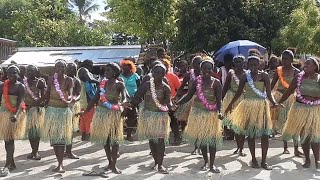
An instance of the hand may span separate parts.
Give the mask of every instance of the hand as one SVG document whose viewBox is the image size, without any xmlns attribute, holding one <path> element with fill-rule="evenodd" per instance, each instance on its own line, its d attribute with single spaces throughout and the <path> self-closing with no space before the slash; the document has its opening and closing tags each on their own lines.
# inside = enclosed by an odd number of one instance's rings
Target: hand
<svg viewBox="0 0 320 180">
<path fill-rule="evenodd" d="M 126 102 L 119 105 L 122 106 L 125 108 L 127 108 L 131 110 L 132 109 L 132 105 L 128 102 Z"/>
<path fill-rule="evenodd" d="M 14 116 L 10 117 L 10 121 L 14 123 L 17 121 L 17 115 L 12 115 Z"/>
<path fill-rule="evenodd" d="M 220 111 L 218 114 L 218 119 L 223 120 L 224 118 L 224 117 Z"/>
<path fill-rule="evenodd" d="M 174 104 L 173 104 L 170 109 L 170 110 L 174 112 L 175 111 L 179 108 L 178 105 Z"/>
<path fill-rule="evenodd" d="M 82 111 L 80 112 L 79 112 L 74 115 L 75 117 L 79 117 L 80 116 L 81 117 L 84 113 L 86 111 Z"/>
</svg>

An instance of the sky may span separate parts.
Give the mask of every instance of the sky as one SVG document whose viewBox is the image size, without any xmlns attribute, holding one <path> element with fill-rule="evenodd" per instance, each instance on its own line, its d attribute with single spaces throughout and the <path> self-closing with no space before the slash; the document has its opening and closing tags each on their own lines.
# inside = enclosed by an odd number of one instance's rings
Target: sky
<svg viewBox="0 0 320 180">
<path fill-rule="evenodd" d="M 104 8 L 106 4 L 105 0 L 95 0 L 95 1 L 99 6 L 99 10 L 91 14 L 91 18 L 94 20 L 94 19 L 99 20 L 106 20 L 105 18 L 100 15 L 100 12 L 101 14 L 104 10 Z"/>
</svg>

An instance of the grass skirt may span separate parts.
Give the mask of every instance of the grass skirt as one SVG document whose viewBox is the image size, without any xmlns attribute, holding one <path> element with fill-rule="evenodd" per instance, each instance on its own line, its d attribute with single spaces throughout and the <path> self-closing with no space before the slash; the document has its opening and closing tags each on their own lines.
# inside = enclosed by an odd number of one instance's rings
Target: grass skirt
<svg viewBox="0 0 320 180">
<path fill-rule="evenodd" d="M 316 143 L 320 143 L 320 106 L 313 106 L 300 103 L 296 102 L 294 102 L 288 114 L 288 118 L 284 126 L 283 133 L 283 139 L 286 140 L 294 139 L 295 140 L 299 140 L 299 136 L 302 144 L 306 139 L 310 139 L 311 142 Z"/>
<path fill-rule="evenodd" d="M 192 144 L 196 143 L 198 146 L 201 145 L 212 145 L 217 147 L 221 147 L 223 138 L 222 135 L 222 121 L 218 119 L 218 117 L 217 112 L 214 112 L 205 110 L 195 107 L 193 107 L 190 114 L 189 121 L 184 134 L 185 138 Z"/>
<path fill-rule="evenodd" d="M 141 110 L 139 118 L 138 120 L 137 131 L 139 140 L 146 140 L 151 139 L 156 140 L 160 138 L 164 139 L 166 143 L 168 143 L 169 133 L 169 128 L 170 124 L 168 112 L 157 112 L 145 110 Z"/>
<path fill-rule="evenodd" d="M 67 107 L 68 108 L 52 107 L 50 106 L 46 108 L 45 117 L 45 124 L 41 133 L 41 135 L 42 139 L 46 140 L 50 140 L 52 146 L 53 145 L 70 145 L 72 142 L 72 111 Z"/>
<path fill-rule="evenodd" d="M 231 102 L 235 94 L 233 91 L 227 91 L 227 92 L 223 100 L 223 102 L 222 107 L 224 113 L 225 111 L 226 110 L 228 106 Z M 232 122 L 231 121 L 230 117 L 230 113 L 226 114 L 225 113 L 225 117 L 223 123 L 224 126 L 230 126 Z M 233 104 L 233 108 L 231 109 L 233 109 L 238 106 L 238 105 L 243 99 L 243 95 L 241 95 L 239 99 Z"/>
<path fill-rule="evenodd" d="M 72 112 L 73 113 L 72 120 L 73 128 L 73 132 L 77 132 L 79 130 L 80 116 L 76 116 L 74 115 L 80 112 L 81 112 L 81 108 L 80 101 L 78 101 L 73 105 Z"/>
<path fill-rule="evenodd" d="M 37 138 L 40 137 L 40 132 L 43 127 L 44 123 L 45 109 L 44 107 L 32 107 L 26 111 L 27 121 L 27 135 L 29 139 Z"/>
<path fill-rule="evenodd" d="M 237 135 L 238 134 L 245 135 L 251 137 L 251 138 L 256 137 L 260 137 L 263 135 L 270 135 L 272 132 L 272 123 L 270 115 L 270 109 L 268 100 L 253 98 L 245 98 L 247 99 L 243 99 L 231 114 L 230 117 L 232 124 L 231 122 L 231 127 Z"/>
<path fill-rule="evenodd" d="M 176 119 L 177 117 L 178 121 L 188 121 L 189 116 L 191 111 L 191 109 L 194 103 L 194 100 L 196 96 L 193 96 L 191 100 L 188 102 L 180 106 L 178 110 L 175 113 Z"/>
<path fill-rule="evenodd" d="M 12 140 L 24 139 L 26 130 L 26 116 L 25 111 L 20 112 L 19 116 L 18 117 L 17 122 L 14 123 L 10 121 L 10 118 L 12 115 L 6 108 L 2 107 L 0 107 L 0 139 L 7 141 Z"/>
<path fill-rule="evenodd" d="M 293 94 L 283 103 L 285 106 L 285 108 L 272 108 L 271 111 L 271 116 L 273 123 L 273 129 L 279 131 L 277 132 L 281 132 L 287 119 L 288 113 L 292 105 L 295 101 L 295 95 Z M 277 102 L 280 100 L 283 94 L 277 91 L 274 93 L 274 97 Z"/>
<path fill-rule="evenodd" d="M 95 143 L 105 145 L 109 137 L 111 143 L 122 143 L 123 141 L 123 119 L 121 116 L 121 111 L 114 111 L 103 107 L 97 106 L 96 110 L 95 111 L 91 125 L 91 135 L 90 140 Z"/>
</svg>

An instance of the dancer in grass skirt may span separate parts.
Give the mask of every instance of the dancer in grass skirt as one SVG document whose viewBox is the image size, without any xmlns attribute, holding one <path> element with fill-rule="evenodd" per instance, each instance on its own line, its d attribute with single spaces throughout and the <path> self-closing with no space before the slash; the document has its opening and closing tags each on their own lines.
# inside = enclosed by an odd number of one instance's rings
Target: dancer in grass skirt
<svg viewBox="0 0 320 180">
<path fill-rule="evenodd" d="M 72 119 L 73 133 L 77 133 L 79 129 L 79 120 L 80 116 L 77 114 L 81 112 L 80 98 L 81 90 L 81 84 L 80 80 L 76 77 L 77 69 L 77 65 L 74 63 L 68 63 L 66 67 L 66 74 L 70 77 L 72 78 L 74 87 L 72 92 L 73 94 L 72 96 L 73 102 L 71 103 L 72 107 L 72 114 L 73 112 Z M 66 149 L 64 154 L 64 158 L 65 157 L 72 159 L 79 159 L 79 157 L 73 154 L 72 151 L 72 143 L 68 145 L 66 145 Z"/>
<path fill-rule="evenodd" d="M 237 91 L 240 82 L 240 78 L 245 72 L 246 71 L 242 68 L 245 62 L 245 57 L 241 55 L 238 55 L 233 58 L 234 69 L 230 69 L 227 75 L 222 94 L 223 102 L 223 110 L 225 111 Z M 245 139 L 245 135 L 241 134 L 236 134 L 235 137 L 237 145 L 237 149 L 234 153 L 234 154 L 238 154 L 241 156 L 246 156 L 245 152 L 244 154 L 243 152 L 243 148 Z M 229 127 L 229 129 L 231 124 L 232 126 L 232 119 L 231 119 L 227 117 L 231 114 L 226 114 L 225 117 L 224 121 L 224 125 Z M 241 96 L 235 103 L 232 108 L 235 109 L 239 103 L 240 103 L 243 98 L 243 96 Z"/>
<path fill-rule="evenodd" d="M 315 158 L 315 163 L 316 169 L 320 169 L 319 153 L 320 141 L 320 86 L 319 63 L 319 59 L 314 57 L 309 57 L 306 61 L 303 68 L 303 71 L 294 77 L 289 86 L 281 98 L 279 102 L 284 107 L 283 103 L 296 91 L 296 100 L 291 107 L 288 113 L 287 121 L 286 121 L 282 132 L 283 136 L 283 139 L 287 141 L 291 139 L 295 140 L 296 143 L 300 136 L 300 139 L 305 157 L 305 162 L 303 165 L 304 168 L 309 168 L 311 164 L 310 155 L 310 144 Z"/>
<path fill-rule="evenodd" d="M 299 70 L 292 65 L 294 56 L 293 52 L 289 50 L 285 50 L 282 54 L 282 65 L 284 66 L 279 66 L 277 69 L 276 73 L 274 74 L 273 79 L 271 83 L 271 90 L 272 88 L 273 90 L 277 83 L 277 88 L 274 94 L 276 101 L 279 101 L 285 91 L 286 91 L 294 76 L 300 72 Z M 291 107 L 295 100 L 295 95 L 293 94 L 284 102 L 285 108 L 276 108 L 276 110 L 272 117 L 275 122 L 274 124 L 274 128 L 277 132 L 281 132 L 285 123 L 286 122 L 288 113 Z M 296 156 L 300 156 L 304 154 L 298 151 L 298 142 L 294 142 L 294 155 Z M 284 150 L 283 154 L 289 154 L 288 148 L 287 141 L 284 140 Z"/>
<path fill-rule="evenodd" d="M 136 94 L 133 99 L 128 106 L 131 106 L 132 108 L 137 107 L 144 97 L 144 104 L 143 108 L 140 113 L 138 121 L 138 126 L 137 131 L 139 140 L 149 140 L 149 144 L 152 155 L 156 166 L 152 167 L 157 169 L 159 173 L 168 174 L 168 171 L 163 166 L 163 162 L 165 149 L 165 145 L 168 141 L 169 133 L 169 119 L 168 112 L 172 105 L 170 97 L 171 97 L 171 93 L 169 85 L 163 81 L 166 71 L 166 67 L 162 64 L 158 64 L 154 66 L 150 80 L 140 86 Z"/>
<path fill-rule="evenodd" d="M 1 101 L 2 101 L 0 109 L 0 139 L 5 140 L 6 158 L 6 163 L 3 169 L 0 170 L 0 178 L 8 175 L 9 171 L 16 169 L 16 166 L 14 160 L 14 152 L 15 148 L 14 141 L 19 139 L 23 139 L 25 135 L 26 126 L 25 105 L 24 103 L 25 93 L 24 85 L 17 81 L 20 72 L 18 67 L 14 65 L 10 65 L 7 70 L 7 75 L 8 79 L 3 84 L 2 81 L 0 85 Z"/>
<path fill-rule="evenodd" d="M 240 77 L 240 83 L 237 91 L 234 97 L 231 102 L 228 106 L 225 112 L 227 114 L 231 111 L 234 104 L 243 94 L 245 89 L 245 94 L 244 98 L 234 110 L 229 117 L 232 123 L 231 127 L 235 132 L 237 134 L 248 136 L 248 142 L 249 148 L 252 158 L 251 166 L 254 168 L 259 168 L 261 167 L 267 170 L 271 170 L 273 168 L 268 165 L 266 161 L 269 144 L 269 136 L 272 132 L 272 124 L 270 114 L 270 109 L 269 100 L 274 107 L 276 103 L 271 93 L 270 84 L 270 80 L 268 74 L 264 72 L 258 70 L 259 66 L 260 56 L 248 56 L 248 66 L 249 70 L 244 74 Z M 255 155 L 255 137 L 261 137 L 262 159 L 260 166 L 259 165 Z M 266 100 L 268 97 L 269 101 Z"/>
<path fill-rule="evenodd" d="M 104 170 L 110 170 L 114 173 L 119 174 L 123 173 L 116 166 L 118 156 L 119 148 L 119 143 L 123 143 L 123 119 L 121 115 L 123 109 L 120 105 L 121 103 L 126 101 L 126 91 L 124 83 L 118 80 L 119 75 L 121 70 L 118 64 L 114 63 L 106 64 L 105 71 L 105 78 L 101 81 L 95 96 L 88 106 L 86 110 L 88 113 L 94 105 L 98 103 L 91 125 L 91 133 L 90 141 L 97 144 L 103 144 L 109 164 Z"/>
<path fill-rule="evenodd" d="M 192 60 L 192 69 L 187 73 L 185 75 L 182 82 L 180 87 L 177 92 L 175 99 L 177 100 L 182 98 L 185 85 L 186 86 L 188 86 L 188 90 L 190 88 L 194 80 L 195 82 L 196 78 L 196 77 L 200 75 L 201 71 L 200 66 L 201 61 L 202 63 L 202 57 L 200 56 L 195 56 Z M 175 111 L 176 116 L 180 122 L 181 124 L 182 133 L 186 132 L 185 131 L 185 128 L 187 125 L 192 106 L 193 106 L 193 103 L 196 96 L 194 96 L 191 100 L 184 104 L 180 105 L 176 112 Z M 191 154 L 194 155 L 196 155 L 197 148 L 199 152 L 197 153 L 201 154 L 200 150 L 196 144 L 195 142 L 195 147 Z"/>
<path fill-rule="evenodd" d="M 63 60 L 57 60 L 55 64 L 55 72 L 53 76 L 49 77 L 48 84 L 48 90 L 46 94 L 46 98 L 48 103 L 45 114 L 45 125 L 41 134 L 42 139 L 46 140 L 50 140 L 50 142 L 53 147 L 58 162 L 58 166 L 52 170 L 53 172 L 64 173 L 65 171 L 63 168 L 63 160 L 65 148 L 66 145 L 71 145 L 72 141 L 73 128 L 72 121 L 72 112 L 70 103 L 72 102 L 72 90 L 74 86 L 72 78 L 68 77 L 65 73 L 66 66 L 66 62 Z"/>
<path fill-rule="evenodd" d="M 196 93 L 196 97 L 189 117 L 189 121 L 185 131 L 185 138 L 192 144 L 196 143 L 197 146 L 201 148 L 202 153 L 205 163 L 201 170 L 207 171 L 209 161 L 207 149 L 209 145 L 210 163 L 209 168 L 211 172 L 219 174 L 220 170 L 214 166 L 214 162 L 216 153 L 216 148 L 220 146 L 222 142 L 222 124 L 220 119 L 222 119 L 221 110 L 222 87 L 220 82 L 218 79 L 211 77 L 213 70 L 214 64 L 213 60 L 208 59 L 201 62 L 200 66 L 202 75 L 198 76 L 191 86 L 186 96 L 177 102 L 177 106 L 186 103 L 191 100 Z"/>
<path fill-rule="evenodd" d="M 45 107 L 44 109 L 45 101 L 45 90 L 47 87 L 45 80 L 41 78 L 37 78 L 36 76 L 39 71 L 35 65 L 27 65 L 26 76 L 23 80 L 25 87 L 26 94 L 25 101 L 26 105 L 27 125 L 27 134 L 32 150 L 32 152 L 26 158 L 36 160 L 41 160 L 41 157 L 38 152 L 39 148 L 40 136 L 40 131 L 44 124 Z"/>
</svg>

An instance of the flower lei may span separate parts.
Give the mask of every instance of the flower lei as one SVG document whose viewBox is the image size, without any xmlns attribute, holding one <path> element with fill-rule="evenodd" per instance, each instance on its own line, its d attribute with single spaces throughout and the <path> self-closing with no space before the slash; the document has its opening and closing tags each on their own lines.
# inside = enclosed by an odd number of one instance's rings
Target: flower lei
<svg viewBox="0 0 320 180">
<path fill-rule="evenodd" d="M 27 91 L 30 95 L 34 101 L 37 101 L 39 98 L 35 96 L 33 92 L 31 90 L 27 81 L 27 80 L 26 76 L 23 80 L 23 82 Z"/>
<path fill-rule="evenodd" d="M 169 108 L 165 105 L 160 104 L 159 100 L 157 98 L 155 87 L 154 79 L 152 76 L 150 79 L 150 89 L 153 101 L 154 101 L 156 106 L 162 111 L 165 112 L 169 110 Z"/>
<path fill-rule="evenodd" d="M 286 81 L 283 75 L 283 67 L 281 66 L 280 65 L 277 69 L 278 74 L 280 82 L 281 82 L 282 86 L 286 88 L 286 90 L 289 86 L 289 85 Z"/>
<path fill-rule="evenodd" d="M 67 103 L 71 102 L 69 100 L 68 102 L 65 98 L 60 86 L 60 84 L 58 80 L 58 75 L 56 72 L 54 75 L 54 82 L 53 80 L 55 88 L 55 89 L 59 96 L 60 96 L 61 100 Z"/>
<path fill-rule="evenodd" d="M 215 111 L 217 110 L 217 106 L 216 103 L 212 104 L 209 104 L 208 100 L 205 98 L 202 87 L 203 83 L 203 79 L 201 75 L 197 77 L 197 84 L 196 88 L 197 92 L 197 97 L 198 97 L 205 108 L 210 111 Z"/>
<path fill-rule="evenodd" d="M 110 103 L 106 97 L 106 93 L 107 91 L 105 90 L 105 86 L 108 82 L 108 80 L 104 79 L 100 82 L 99 89 L 100 87 L 100 100 L 101 100 L 104 107 L 111 110 L 119 111 L 121 109 L 119 105 L 118 104 L 114 104 Z"/>
<path fill-rule="evenodd" d="M 246 72 L 246 78 L 249 85 L 252 90 L 260 97 L 265 99 L 267 98 L 267 94 L 264 92 L 262 92 L 254 86 L 254 83 L 251 75 L 251 71 L 249 70 L 248 70 Z"/>
<path fill-rule="evenodd" d="M 231 74 L 234 81 L 236 82 L 237 86 L 239 86 L 240 82 L 239 78 L 237 77 L 234 70 L 232 69 L 230 69 Z"/>
<path fill-rule="evenodd" d="M 306 74 L 305 73 L 303 70 L 302 72 L 298 74 L 297 81 L 297 97 L 302 103 L 314 106 L 320 105 L 320 99 L 313 101 L 308 100 L 303 97 L 301 93 L 301 88 L 302 82 L 304 78 L 302 77 Z"/>
<path fill-rule="evenodd" d="M 5 106 L 9 112 L 10 111 L 11 113 L 15 113 L 17 111 L 16 107 L 12 107 L 10 102 L 9 93 L 9 80 L 7 80 L 4 82 L 3 89 L 3 94 L 5 102 Z M 24 111 L 26 108 L 26 106 L 24 102 L 22 102 L 21 107 Z"/>
</svg>

